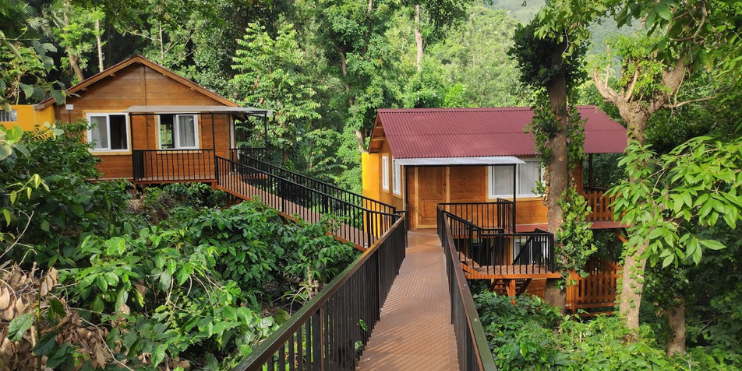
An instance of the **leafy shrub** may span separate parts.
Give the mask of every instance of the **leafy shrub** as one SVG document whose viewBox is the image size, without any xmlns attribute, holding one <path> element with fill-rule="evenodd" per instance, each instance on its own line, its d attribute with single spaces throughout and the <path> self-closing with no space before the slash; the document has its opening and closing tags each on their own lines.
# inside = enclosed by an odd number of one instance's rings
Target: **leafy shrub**
<svg viewBox="0 0 742 371">
<path fill-rule="evenodd" d="M 483 326 L 487 334 L 496 364 L 502 370 L 522 369 L 531 370 L 666 370 L 670 369 L 681 370 L 709 369 L 718 370 L 737 370 L 742 364 L 738 355 L 719 348 L 692 347 L 686 355 L 670 357 L 655 343 L 655 336 L 649 326 L 641 326 L 638 342 L 629 342 L 631 331 L 616 317 L 599 316 L 583 322 L 570 317 L 561 317 L 557 309 L 547 305 L 539 298 L 523 296 L 513 299 L 485 291 L 474 297 Z"/>
<path fill-rule="evenodd" d="M 87 236 L 92 234 L 109 237 L 123 232 L 123 227 L 130 219 L 126 213 L 128 196 L 125 190 L 129 185 L 122 182 L 89 182 L 100 175 L 95 166 L 99 160 L 92 156 L 83 136 L 89 126 L 86 121 L 82 120 L 72 124 L 56 123 L 57 127 L 64 130 L 64 135 L 54 136 L 44 135 L 40 132 L 24 134 L 29 138 L 25 144 L 30 155 L 15 153 L 0 162 L 0 182 L 6 184 L 25 183 L 36 173 L 48 187 L 48 192 L 40 189 L 25 197 L 19 197 L 13 204 L 9 198 L 3 197 L 0 202 L 13 216 L 9 224 L 2 223 L 2 229 L 16 236 L 23 235 L 19 245 L 6 257 L 18 262 L 26 258 L 51 267 L 59 261 L 64 266 L 75 265 L 69 258 L 75 247 Z M 28 245 L 34 245 L 35 249 L 28 249 Z"/>
<path fill-rule="evenodd" d="M 107 324 L 111 329 L 106 342 L 120 345 L 120 351 L 137 369 L 147 369 L 178 358 L 192 359 L 202 366 L 211 359 L 237 359 L 230 355 L 248 355 L 253 346 L 273 332 L 287 318 L 271 303 L 283 296 L 285 292 L 300 293 L 308 270 L 313 281 L 328 282 L 356 256 L 352 245 L 339 243 L 326 234 L 330 224 L 284 223 L 276 211 L 256 202 L 245 202 L 229 209 L 204 209 L 174 208 L 174 217 L 150 228 L 144 228 L 137 234 L 105 239 L 92 236 L 85 240 L 74 257 L 80 267 L 61 271 L 63 282 L 69 286 L 65 294 L 70 303 L 85 310 L 87 319 Z"/>
</svg>

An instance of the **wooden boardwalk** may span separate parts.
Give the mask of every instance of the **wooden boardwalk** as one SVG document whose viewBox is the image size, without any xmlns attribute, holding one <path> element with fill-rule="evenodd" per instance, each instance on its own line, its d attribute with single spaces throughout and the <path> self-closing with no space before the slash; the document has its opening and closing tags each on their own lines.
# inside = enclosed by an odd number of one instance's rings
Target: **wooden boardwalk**
<svg viewBox="0 0 742 371">
<path fill-rule="evenodd" d="M 408 232 L 408 245 L 407 254 L 382 310 L 381 319 L 375 327 L 357 368 L 362 371 L 421 370 L 431 371 L 440 370 L 458 370 L 456 339 L 450 319 L 450 298 L 445 269 L 445 258 L 438 237 L 433 230 Z"/>
</svg>

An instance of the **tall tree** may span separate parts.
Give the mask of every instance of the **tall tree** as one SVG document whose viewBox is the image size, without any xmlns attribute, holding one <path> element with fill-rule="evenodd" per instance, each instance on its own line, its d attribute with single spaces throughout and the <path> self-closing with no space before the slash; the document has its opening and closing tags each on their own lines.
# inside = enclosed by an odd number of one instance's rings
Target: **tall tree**
<svg viewBox="0 0 742 371">
<path fill-rule="evenodd" d="M 417 71 L 421 72 L 423 67 L 424 41 L 424 23 L 426 19 L 429 25 L 427 33 L 433 36 L 438 36 L 450 26 L 455 24 L 466 16 L 468 6 L 472 4 L 473 0 L 413 0 L 408 2 L 407 6 L 411 7 L 414 20 L 414 32 L 417 54 L 416 63 Z"/>
<path fill-rule="evenodd" d="M 615 88 L 608 84 L 610 69 L 604 66 L 592 70 L 593 81 L 604 99 L 616 105 L 627 126 L 629 140 L 644 145 L 646 127 L 652 115 L 662 109 L 675 108 L 714 97 L 707 96 L 679 102 L 677 96 L 683 84 L 694 69 L 713 66 L 717 71 L 739 77 L 740 56 L 742 52 L 742 41 L 735 33 L 736 23 L 742 14 L 742 9 L 727 1 L 671 1 L 656 2 L 645 1 L 622 4 L 619 23 L 639 18 L 644 24 L 650 37 L 619 41 L 614 49 L 621 55 L 622 70 Z M 623 288 L 620 295 L 619 311 L 631 329 L 639 329 L 639 307 L 641 302 L 647 258 L 652 255 L 652 238 L 645 234 L 635 234 L 626 251 L 622 278 Z M 634 157 L 639 166 L 649 167 L 643 157 Z M 639 203 L 636 207 L 647 207 L 645 203 Z M 640 178 L 632 178 L 631 181 L 639 182 Z"/>
<path fill-rule="evenodd" d="M 327 56 L 339 72 L 337 75 L 344 89 L 345 101 L 341 109 L 347 112 L 346 125 L 353 130 L 356 146 L 359 152 L 365 152 L 365 142 L 372 126 L 372 120 L 376 108 L 390 105 L 388 101 L 390 90 L 387 84 L 394 83 L 393 72 L 394 51 L 388 49 L 388 44 L 385 39 L 385 32 L 391 27 L 394 13 L 398 8 L 398 2 L 390 0 L 317 0 L 315 5 L 322 35 L 321 41 L 325 46 Z"/>
<path fill-rule="evenodd" d="M 243 102 L 251 106 L 273 109 L 274 113 L 270 120 L 269 132 L 270 144 L 282 152 L 282 163 L 287 164 L 290 151 L 299 150 L 303 140 L 311 130 L 313 121 L 321 118 L 317 110 L 319 103 L 313 100 L 315 92 L 309 77 L 304 72 L 307 62 L 297 40 L 297 34 L 292 25 L 288 24 L 281 26 L 276 37 L 272 38 L 265 32 L 265 28 L 251 23 L 243 39 L 237 40 L 240 47 L 234 59 L 234 69 L 240 72 L 232 81 L 236 89 L 244 96 Z"/>
<path fill-rule="evenodd" d="M 584 136 L 581 119 L 569 99 L 570 93 L 584 77 L 581 66 L 589 34 L 586 28 L 596 15 L 590 12 L 583 13 L 580 5 L 565 2 L 562 6 L 547 4 L 530 24 L 517 27 L 514 38 L 515 44 L 509 51 L 517 60 L 521 73 L 521 80 L 535 89 L 538 97 L 534 105 L 534 117 L 529 129 L 533 133 L 536 144 L 539 148 L 542 165 L 546 168 L 545 202 L 547 207 L 548 230 L 559 237 L 564 219 L 562 204 L 570 189 L 570 171 L 581 158 Z M 551 279 L 547 283 L 547 300 L 553 305 L 564 307 L 567 292 Z M 568 266 L 569 256 L 561 255 L 562 266 Z M 567 241 L 557 241 L 557 248 L 564 246 Z M 570 192 L 575 197 L 580 197 L 574 192 Z"/>
</svg>

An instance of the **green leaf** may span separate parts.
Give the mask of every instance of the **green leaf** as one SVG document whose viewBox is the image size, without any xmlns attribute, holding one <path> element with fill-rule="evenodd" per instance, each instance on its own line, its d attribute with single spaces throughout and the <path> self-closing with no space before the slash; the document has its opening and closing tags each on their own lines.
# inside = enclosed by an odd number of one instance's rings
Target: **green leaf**
<svg viewBox="0 0 742 371">
<path fill-rule="evenodd" d="M 57 346 L 56 339 L 57 331 L 52 331 L 42 336 L 39 340 L 34 348 L 34 354 L 37 356 L 46 356 L 50 355 L 53 350 Z"/>
<path fill-rule="evenodd" d="M 9 210 L 4 208 L 2 212 L 4 216 L 6 221 L 6 225 L 9 225 L 11 221 L 11 214 Z"/>
<path fill-rule="evenodd" d="M 155 366 L 159 365 L 159 363 L 161 363 L 165 357 L 165 352 L 167 348 L 167 344 L 156 344 L 152 352 L 152 364 Z"/>
<path fill-rule="evenodd" d="M 50 310 L 61 317 L 65 317 L 66 316 L 66 312 L 63 303 L 57 299 L 52 299 L 50 302 Z"/>
<path fill-rule="evenodd" d="M 99 275 L 96 280 L 96 283 L 99 288 L 102 292 L 106 292 L 108 289 L 108 283 L 103 275 Z"/>
<path fill-rule="evenodd" d="M 675 256 L 671 254 L 670 253 L 663 261 L 662 269 L 663 268 L 665 268 L 671 264 L 674 260 Z"/>
<path fill-rule="evenodd" d="M 171 284 L 172 278 L 172 276 L 166 272 L 162 272 L 160 275 L 160 289 L 164 291 L 170 290 L 169 289 Z"/>
<path fill-rule="evenodd" d="M 699 240 L 699 242 L 707 248 L 714 250 L 720 250 L 726 248 L 726 246 L 720 242 L 715 240 Z"/>
<path fill-rule="evenodd" d="M 17 317 L 12 320 L 8 326 L 8 337 L 12 342 L 20 341 L 25 334 L 31 327 L 34 321 L 34 317 L 32 313 L 27 313 Z"/>
<path fill-rule="evenodd" d="M 26 98 L 30 98 L 33 97 L 34 91 L 34 87 L 31 85 L 26 84 L 22 83 L 19 83 L 20 86 L 23 91 Z"/>
<path fill-rule="evenodd" d="M 161 268 L 165 265 L 166 261 L 166 260 L 163 254 L 158 254 L 154 256 L 154 261 L 157 268 Z"/>
</svg>

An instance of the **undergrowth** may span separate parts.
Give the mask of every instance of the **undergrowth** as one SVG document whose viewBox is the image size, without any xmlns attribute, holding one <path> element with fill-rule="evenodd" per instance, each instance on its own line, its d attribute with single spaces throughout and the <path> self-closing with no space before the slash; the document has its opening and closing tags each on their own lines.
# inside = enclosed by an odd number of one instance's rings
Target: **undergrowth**
<svg viewBox="0 0 742 371">
<path fill-rule="evenodd" d="M 649 326 L 643 325 L 640 329 L 638 342 L 630 343 L 630 330 L 615 316 L 598 316 L 589 320 L 581 320 L 571 316 L 561 316 L 558 309 L 548 305 L 538 297 L 528 296 L 516 297 L 513 304 L 510 298 L 486 291 L 482 292 L 474 297 L 496 364 L 500 370 L 739 370 L 742 365 L 742 358 L 719 348 L 703 347 L 688 348 L 688 354 L 669 357 L 657 343 L 655 335 Z"/>
</svg>

